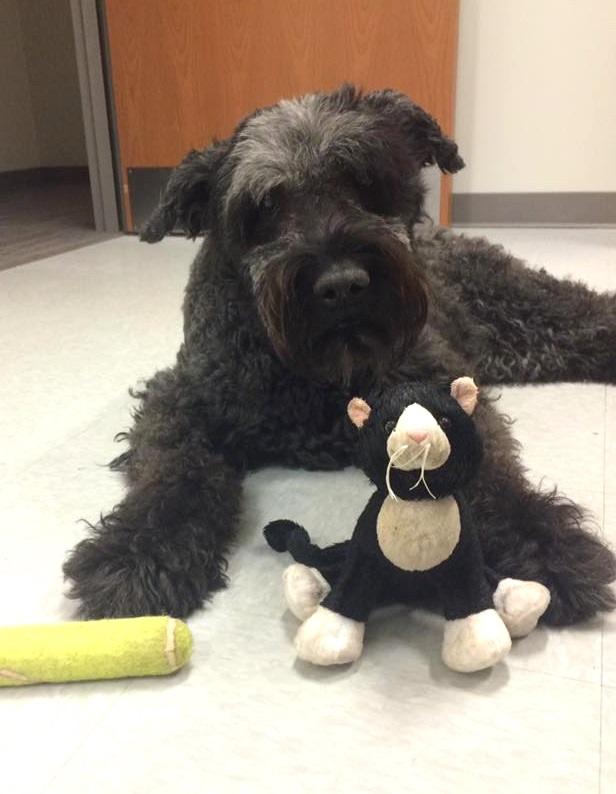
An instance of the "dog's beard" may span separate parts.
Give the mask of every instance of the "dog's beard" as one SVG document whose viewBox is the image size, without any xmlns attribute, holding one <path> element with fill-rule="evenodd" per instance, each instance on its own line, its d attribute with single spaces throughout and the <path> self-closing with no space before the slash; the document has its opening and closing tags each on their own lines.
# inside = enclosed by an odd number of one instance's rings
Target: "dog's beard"
<svg viewBox="0 0 616 794">
<path fill-rule="evenodd" d="M 427 312 L 427 294 L 424 279 L 409 248 L 397 237 L 389 232 L 375 234 L 373 229 L 362 227 L 351 232 L 346 228 L 339 241 L 344 256 L 361 258 L 367 265 L 371 276 L 370 297 L 363 307 L 342 317 L 328 317 L 328 313 L 316 310 L 311 290 L 302 289 L 302 278 L 306 270 L 308 258 L 306 252 L 280 254 L 280 261 L 270 263 L 266 274 L 257 284 L 256 293 L 260 316 L 275 352 L 290 368 L 307 377 L 346 388 L 360 384 L 365 386 L 377 381 L 411 349 L 425 323 Z"/>
<path fill-rule="evenodd" d="M 390 367 L 396 357 L 402 353 L 401 346 L 398 339 L 398 350 L 394 351 L 396 340 L 391 340 L 391 331 L 381 324 L 364 320 L 336 325 L 326 332 L 309 337 L 299 349 L 294 357 L 295 361 L 308 363 L 308 373 L 325 381 L 348 387 L 356 381 L 363 382 L 375 379 Z"/>
</svg>

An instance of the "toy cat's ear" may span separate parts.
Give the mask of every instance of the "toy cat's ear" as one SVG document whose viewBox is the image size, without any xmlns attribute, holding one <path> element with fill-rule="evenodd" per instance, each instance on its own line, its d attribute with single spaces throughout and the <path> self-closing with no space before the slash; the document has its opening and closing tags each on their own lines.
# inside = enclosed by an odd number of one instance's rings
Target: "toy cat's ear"
<svg viewBox="0 0 616 794">
<path fill-rule="evenodd" d="M 366 401 L 357 397 L 352 398 L 347 407 L 347 412 L 350 419 L 357 428 L 362 428 L 369 417 L 371 412 L 371 408 Z"/>
<path fill-rule="evenodd" d="M 468 415 L 472 415 L 477 405 L 479 390 L 472 378 L 467 376 L 458 378 L 451 383 L 451 395 Z"/>
</svg>

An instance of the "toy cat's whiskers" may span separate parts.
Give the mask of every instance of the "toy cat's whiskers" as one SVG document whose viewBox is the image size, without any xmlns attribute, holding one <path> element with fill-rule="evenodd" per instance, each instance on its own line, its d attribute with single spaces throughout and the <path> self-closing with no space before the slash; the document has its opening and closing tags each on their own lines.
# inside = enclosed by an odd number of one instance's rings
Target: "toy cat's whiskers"
<svg viewBox="0 0 616 794">
<path fill-rule="evenodd" d="M 386 483 L 389 495 L 394 501 L 398 501 L 398 499 L 392 488 L 390 481 L 390 472 L 393 465 L 398 458 L 408 449 L 408 445 L 404 445 L 394 452 L 389 461 L 386 472 Z"/>
<path fill-rule="evenodd" d="M 430 450 L 430 443 L 425 448 L 424 452 L 421 466 L 420 475 L 417 481 L 409 490 L 410 491 L 414 490 L 422 482 L 427 491 L 433 499 L 437 498 L 432 492 L 429 487 L 425 479 L 425 468 L 427 460 L 428 455 Z"/>
<path fill-rule="evenodd" d="M 393 490 L 390 481 L 390 471 L 396 460 L 400 458 L 408 448 L 408 445 L 404 445 L 394 452 L 390 459 L 386 472 L 386 483 L 389 495 L 394 501 L 398 501 L 398 498 Z M 425 464 L 426 456 L 422 448 L 418 453 L 410 459 L 409 463 L 410 463 L 417 459 L 420 455 L 424 454 L 424 466 Z"/>
</svg>

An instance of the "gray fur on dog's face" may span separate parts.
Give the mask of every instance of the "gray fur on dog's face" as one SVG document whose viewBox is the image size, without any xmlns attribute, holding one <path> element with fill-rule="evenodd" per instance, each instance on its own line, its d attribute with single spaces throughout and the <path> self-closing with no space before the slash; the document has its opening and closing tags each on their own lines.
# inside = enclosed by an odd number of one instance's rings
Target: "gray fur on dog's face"
<svg viewBox="0 0 616 794">
<path fill-rule="evenodd" d="M 464 166 L 454 143 L 443 135 L 435 121 L 403 95 L 388 90 L 365 95 L 348 85 L 331 94 L 312 94 L 259 110 L 241 123 L 232 137 L 201 152 L 192 152 L 172 174 L 161 203 L 141 235 L 145 240 L 156 241 L 178 224 L 191 237 L 209 230 L 210 244 L 218 247 L 224 260 L 236 266 L 254 294 L 258 314 L 278 356 L 294 368 L 325 381 L 346 382 L 370 372 L 377 374 L 413 344 L 425 321 L 428 303 L 424 283 L 409 237 L 421 213 L 423 190 L 419 173 L 424 165 L 435 163 L 446 172 L 455 172 Z"/>
</svg>

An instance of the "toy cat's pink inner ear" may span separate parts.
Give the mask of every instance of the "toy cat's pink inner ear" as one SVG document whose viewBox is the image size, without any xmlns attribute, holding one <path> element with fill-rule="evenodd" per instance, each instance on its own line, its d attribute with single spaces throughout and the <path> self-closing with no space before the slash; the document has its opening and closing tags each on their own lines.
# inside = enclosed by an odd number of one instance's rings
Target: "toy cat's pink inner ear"
<svg viewBox="0 0 616 794">
<path fill-rule="evenodd" d="M 363 399 L 356 397 L 349 402 L 347 409 L 348 416 L 356 427 L 361 428 L 370 416 L 371 408 Z"/>
<path fill-rule="evenodd" d="M 477 405 L 479 390 L 472 378 L 467 376 L 458 378 L 451 383 L 451 395 L 459 404 L 467 414 L 472 415 Z"/>
</svg>

